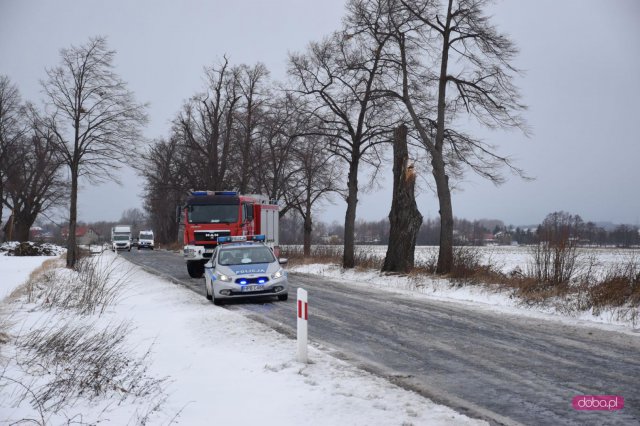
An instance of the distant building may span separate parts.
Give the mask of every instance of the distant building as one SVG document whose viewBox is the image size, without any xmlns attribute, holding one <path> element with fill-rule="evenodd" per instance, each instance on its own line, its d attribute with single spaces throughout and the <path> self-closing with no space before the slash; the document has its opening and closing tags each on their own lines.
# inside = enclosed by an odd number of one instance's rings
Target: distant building
<svg viewBox="0 0 640 426">
<path fill-rule="evenodd" d="M 487 234 L 483 234 L 483 244 L 488 245 L 494 245 L 497 243 L 494 235 L 490 233 L 485 233 Z"/>
<path fill-rule="evenodd" d="M 77 245 L 83 245 L 94 244 L 98 242 L 100 238 L 100 234 L 97 233 L 93 228 L 86 226 L 77 226 L 76 231 Z M 62 236 L 64 239 L 68 238 L 69 233 L 68 228 L 62 229 Z"/>
<path fill-rule="evenodd" d="M 40 227 L 35 226 L 30 228 L 29 233 L 29 239 L 32 241 L 42 240 L 43 231 L 44 230 Z"/>
</svg>

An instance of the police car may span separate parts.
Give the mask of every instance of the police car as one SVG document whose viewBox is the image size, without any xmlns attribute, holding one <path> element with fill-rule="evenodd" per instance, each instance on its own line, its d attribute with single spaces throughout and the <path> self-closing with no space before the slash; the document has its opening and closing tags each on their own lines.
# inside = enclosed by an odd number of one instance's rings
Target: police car
<svg viewBox="0 0 640 426">
<path fill-rule="evenodd" d="M 278 300 L 284 301 L 288 299 L 288 291 L 287 272 L 281 267 L 288 262 L 286 258 L 277 259 L 271 249 L 263 243 L 265 239 L 265 235 L 257 235 L 248 237 L 218 237 L 218 244 L 210 260 L 205 265 L 205 290 L 207 299 L 212 300 L 214 304 L 219 305 L 224 300 L 249 297 L 256 297 L 277 296 Z"/>
</svg>

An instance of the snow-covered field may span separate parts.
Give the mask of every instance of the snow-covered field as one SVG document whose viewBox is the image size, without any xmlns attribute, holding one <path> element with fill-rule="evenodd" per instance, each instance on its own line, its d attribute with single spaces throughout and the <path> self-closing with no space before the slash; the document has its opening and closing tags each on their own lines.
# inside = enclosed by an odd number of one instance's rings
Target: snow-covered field
<svg viewBox="0 0 640 426">
<path fill-rule="evenodd" d="M 293 425 L 418 425 L 483 424 L 369 374 L 311 347 L 308 366 L 295 361 L 296 343 L 263 325 L 248 319 L 238 313 L 215 307 L 203 297 L 145 272 L 107 251 L 101 258 L 102 268 L 112 271 L 112 278 L 127 278 L 122 293 L 103 315 L 74 315 L 71 311 L 47 308 L 45 299 L 28 304 L 25 297 L 4 301 L 1 306 L 3 315 L 0 325 L 9 336 L 0 346 L 1 373 L 0 386 L 0 423 L 7 424 L 27 419 L 52 424 L 75 422 L 125 425 L 146 422 L 150 424 Z M 50 366 L 42 366 L 37 377 L 24 376 L 25 362 L 16 344 L 33 329 L 40 327 L 55 329 L 58 323 L 100 330 L 112 330 L 123 322 L 129 325 L 125 341 L 127 351 L 141 357 L 150 349 L 145 378 L 166 378 L 164 389 L 139 397 L 129 397 L 117 388 L 110 390 L 107 396 L 89 400 L 86 395 L 54 412 L 39 409 L 25 388 L 36 391 L 47 383 L 52 373 Z M 24 282 L 30 271 L 45 259 L 0 258 L 0 274 L 3 291 L 7 293 Z M 58 276 L 65 277 L 70 272 L 64 271 Z"/>
<path fill-rule="evenodd" d="M 484 262 L 493 264 L 503 272 L 508 273 L 512 271 L 517 267 L 524 271 L 529 265 L 531 261 L 531 252 L 532 248 L 528 246 L 483 246 L 481 247 L 470 247 L 470 249 L 478 251 L 482 257 Z M 633 258 L 640 259 L 640 249 L 596 248 L 579 248 L 579 255 L 584 261 L 593 259 L 597 263 L 597 267 L 604 270 L 618 263 L 623 263 Z M 438 246 L 417 246 L 415 253 L 415 259 L 417 263 L 422 262 L 426 262 L 428 259 L 437 258 L 438 250 Z M 378 245 L 362 245 L 355 248 L 362 253 L 370 253 L 383 259 L 386 254 L 387 247 Z"/>
</svg>

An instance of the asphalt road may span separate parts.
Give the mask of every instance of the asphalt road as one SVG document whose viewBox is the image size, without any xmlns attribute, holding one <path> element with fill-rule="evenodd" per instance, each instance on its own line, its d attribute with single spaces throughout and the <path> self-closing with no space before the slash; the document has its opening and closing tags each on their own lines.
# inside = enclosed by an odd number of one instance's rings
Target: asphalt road
<svg viewBox="0 0 640 426">
<path fill-rule="evenodd" d="M 294 336 L 296 324 L 295 296 L 297 287 L 302 286 L 309 292 L 309 334 L 311 341 L 336 356 L 349 361 L 366 370 L 385 377 L 402 387 L 412 390 L 470 416 L 487 420 L 494 424 L 564 425 L 640 425 L 640 333 L 634 335 L 486 311 L 461 304 L 420 299 L 358 287 L 349 287 L 333 281 L 309 275 L 289 273 L 290 297 L 288 301 L 256 300 L 226 304 L 224 308 L 238 311 L 287 335 Z M 134 251 L 122 256 L 204 296 L 204 280 L 189 278 L 181 255 L 164 251 Z M 621 395 L 625 400 L 624 410 L 606 412 L 573 410 L 571 401 L 575 395 Z"/>
</svg>

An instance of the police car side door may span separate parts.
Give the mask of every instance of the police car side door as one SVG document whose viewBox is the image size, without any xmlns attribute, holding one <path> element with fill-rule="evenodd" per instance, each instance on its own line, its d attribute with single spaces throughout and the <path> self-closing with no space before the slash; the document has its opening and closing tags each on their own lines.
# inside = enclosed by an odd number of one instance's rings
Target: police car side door
<svg viewBox="0 0 640 426">
<path fill-rule="evenodd" d="M 215 276 L 215 272 L 217 264 L 218 246 L 216 246 L 209 261 L 205 265 L 205 280 L 206 292 L 212 294 L 213 292 L 212 280 L 212 276 Z"/>
</svg>

